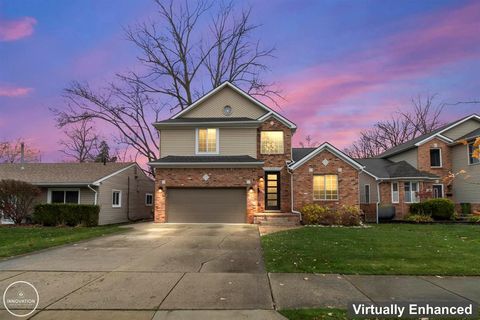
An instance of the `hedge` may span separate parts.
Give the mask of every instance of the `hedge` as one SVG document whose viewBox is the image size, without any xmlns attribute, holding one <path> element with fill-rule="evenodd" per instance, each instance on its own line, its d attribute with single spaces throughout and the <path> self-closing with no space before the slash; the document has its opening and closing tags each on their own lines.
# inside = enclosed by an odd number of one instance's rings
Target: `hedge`
<svg viewBox="0 0 480 320">
<path fill-rule="evenodd" d="M 96 205 L 64 204 L 40 204 L 35 207 L 33 217 L 34 222 L 46 226 L 68 225 L 69 226 L 83 225 L 88 226 L 98 226 L 98 220 L 100 207 Z"/>
<path fill-rule="evenodd" d="M 409 210 L 411 215 L 422 215 L 431 217 L 436 220 L 449 220 L 453 218 L 455 209 L 455 205 L 451 200 L 439 198 L 440 199 L 430 199 L 423 202 L 411 204 Z"/>
<path fill-rule="evenodd" d="M 308 225 L 334 225 L 353 226 L 357 226 L 361 224 L 361 220 L 360 209 L 355 206 L 343 206 L 336 208 L 331 208 L 326 206 L 322 206 L 315 204 L 308 204 L 303 207 L 300 211 L 302 212 L 303 222 Z"/>
</svg>

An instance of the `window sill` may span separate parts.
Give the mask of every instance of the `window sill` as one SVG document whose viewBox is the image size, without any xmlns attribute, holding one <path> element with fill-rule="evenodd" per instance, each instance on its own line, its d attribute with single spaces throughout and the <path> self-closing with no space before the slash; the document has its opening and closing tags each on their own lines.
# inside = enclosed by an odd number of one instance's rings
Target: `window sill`
<svg viewBox="0 0 480 320">
<path fill-rule="evenodd" d="M 112 205 L 112 208 L 121 208 L 121 205 Z"/>
</svg>

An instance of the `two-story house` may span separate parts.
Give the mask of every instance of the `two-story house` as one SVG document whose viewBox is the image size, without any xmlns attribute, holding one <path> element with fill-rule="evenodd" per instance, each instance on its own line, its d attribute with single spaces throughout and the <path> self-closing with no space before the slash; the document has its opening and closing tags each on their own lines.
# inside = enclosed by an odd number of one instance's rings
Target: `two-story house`
<svg viewBox="0 0 480 320">
<path fill-rule="evenodd" d="M 402 218 L 407 214 L 411 203 L 419 202 L 423 198 L 449 198 L 457 204 L 464 203 L 471 203 L 474 210 L 480 210 L 480 161 L 473 156 L 473 141 L 480 136 L 480 115 L 473 114 L 448 124 L 428 134 L 419 137 L 390 149 L 375 158 L 356 160 L 366 167 L 360 175 L 360 186 L 361 206 L 364 211 L 375 214 L 378 206 L 383 204 L 395 206 L 396 211 L 396 218 Z M 451 184 L 446 183 L 446 177 L 451 173 L 457 174 L 461 171 L 465 173 L 458 174 Z"/>
<path fill-rule="evenodd" d="M 155 170 L 156 189 L 155 202 L 155 221 L 194 223 L 202 222 L 241 223 L 283 218 L 296 220 L 301 206 L 312 203 L 334 206 L 343 205 L 359 205 L 359 173 L 363 168 L 361 164 L 350 158 L 328 143 L 312 149 L 292 148 L 292 138 L 297 128 L 294 123 L 227 81 L 169 119 L 153 124 L 160 132 L 160 156 L 158 160 L 149 163 Z"/>
</svg>

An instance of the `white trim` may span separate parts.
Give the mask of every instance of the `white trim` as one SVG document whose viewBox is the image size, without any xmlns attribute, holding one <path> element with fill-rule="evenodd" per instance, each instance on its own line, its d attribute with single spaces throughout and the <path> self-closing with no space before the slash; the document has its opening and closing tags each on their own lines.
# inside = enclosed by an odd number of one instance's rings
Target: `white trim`
<svg viewBox="0 0 480 320">
<path fill-rule="evenodd" d="M 151 207 L 152 205 L 153 207 L 154 198 L 152 193 L 145 193 L 145 206 Z M 152 203 L 149 204 L 147 200 L 149 195 L 150 197 L 151 195 Z"/>
<path fill-rule="evenodd" d="M 454 123 L 448 127 L 443 129 L 442 130 L 427 138 L 415 144 L 415 146 L 418 146 L 434 138 L 434 137 L 438 136 L 438 138 L 446 140 L 450 142 L 454 142 L 453 140 L 446 137 L 441 134 L 469 120 L 474 119 L 480 121 L 480 116 L 476 114 L 473 114 L 461 120 Z"/>
<path fill-rule="evenodd" d="M 156 167 L 170 166 L 189 165 L 193 166 L 197 165 L 199 166 L 210 165 L 240 165 L 238 166 L 245 165 L 258 165 L 260 166 L 264 164 L 263 160 L 260 162 L 176 162 L 162 163 L 158 163 L 152 162 L 148 163 L 149 166 Z"/>
<path fill-rule="evenodd" d="M 112 208 L 121 208 L 122 206 L 122 190 L 114 189 L 112 189 L 112 199 L 111 204 L 112 202 Z M 113 199 L 114 199 L 113 197 L 114 193 L 118 193 L 117 192 L 119 193 L 119 203 L 118 205 L 113 203 Z"/>
<path fill-rule="evenodd" d="M 431 163 L 431 153 L 430 156 L 430 167 L 433 168 L 442 168 L 443 166 L 442 149 L 443 148 L 438 147 L 437 147 L 430 148 L 430 151 L 433 150 L 439 150 L 440 160 L 440 166 L 432 166 Z"/>
<path fill-rule="evenodd" d="M 265 171 L 280 171 L 284 168 L 282 167 L 263 167 L 262 169 Z"/>
<path fill-rule="evenodd" d="M 398 181 L 394 181 L 390 183 L 391 187 L 391 200 L 392 204 L 398 204 L 400 201 L 400 185 Z M 397 201 L 394 201 L 393 193 L 394 194 L 393 186 L 394 182 L 397 186 Z"/>
<path fill-rule="evenodd" d="M 219 133 L 220 129 L 218 128 L 206 128 L 202 127 L 200 128 L 196 128 L 195 131 L 195 154 L 198 155 L 218 155 L 219 153 Z M 198 141 L 198 132 L 200 129 L 204 129 L 207 130 L 207 137 L 208 135 L 208 130 L 212 130 L 212 129 L 216 130 L 216 151 L 214 152 L 200 152 L 198 149 L 199 146 Z"/>
<path fill-rule="evenodd" d="M 132 164 L 117 171 L 102 178 L 98 180 L 93 182 L 92 184 L 97 186 L 102 182 L 110 178 L 111 177 L 116 175 L 134 166 L 138 166 L 138 164 L 136 163 L 132 163 Z M 141 170 L 140 167 L 139 169 Z"/>
<path fill-rule="evenodd" d="M 207 99 L 211 96 L 215 94 L 219 91 L 228 86 L 241 95 L 264 110 L 273 114 L 280 119 L 287 123 L 290 128 L 296 129 L 296 125 L 273 110 L 234 85 L 227 81 L 222 84 L 205 95 L 193 103 L 189 106 L 172 117 L 170 119 L 175 119 L 186 113 L 194 108 Z"/>
<path fill-rule="evenodd" d="M 439 184 L 432 184 L 432 196 L 434 196 L 433 189 L 434 186 L 441 186 L 441 190 L 442 190 L 441 194 L 441 198 L 445 198 L 444 188 L 444 184 L 437 183 Z"/>
<path fill-rule="evenodd" d="M 81 202 L 81 192 L 80 188 L 48 188 L 47 193 L 47 203 L 50 204 L 52 203 L 52 191 L 63 191 L 64 193 L 64 202 L 62 203 L 66 204 L 66 191 L 77 191 L 78 193 L 78 200 L 77 204 L 80 204 Z"/>
<path fill-rule="evenodd" d="M 440 134 L 441 133 L 437 133 L 433 135 L 424 139 L 419 142 L 415 143 L 415 147 L 416 145 L 417 147 L 434 139 L 437 138 L 444 141 L 444 142 L 451 143 L 455 141 L 451 139 Z"/>
<path fill-rule="evenodd" d="M 184 126 L 213 125 L 224 124 L 228 125 L 237 124 L 251 124 L 253 128 L 254 127 L 258 127 L 261 123 L 261 121 L 255 120 L 242 121 L 238 120 L 240 121 L 207 121 L 199 122 L 201 121 L 195 122 L 171 122 L 167 123 L 159 122 L 153 123 L 154 126 L 168 126 L 168 127 L 172 126 L 176 126 L 180 125 Z"/>
<path fill-rule="evenodd" d="M 316 149 L 314 150 L 304 157 L 297 162 L 293 162 L 290 166 L 291 171 L 296 169 L 314 157 L 321 152 L 325 150 L 327 150 L 351 165 L 352 166 L 360 170 L 362 170 L 365 168 L 361 164 L 357 162 L 327 142 L 325 142 Z"/>
</svg>

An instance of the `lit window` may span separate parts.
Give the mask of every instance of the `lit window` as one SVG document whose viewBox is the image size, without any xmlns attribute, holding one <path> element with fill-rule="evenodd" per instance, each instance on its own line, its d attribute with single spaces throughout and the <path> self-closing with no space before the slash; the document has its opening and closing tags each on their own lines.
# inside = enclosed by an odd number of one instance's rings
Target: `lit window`
<svg viewBox="0 0 480 320">
<path fill-rule="evenodd" d="M 148 206 L 152 206 L 153 204 L 153 194 L 149 193 L 146 193 L 145 200 L 145 205 Z"/>
<path fill-rule="evenodd" d="M 314 200 L 338 200 L 338 175 L 315 175 L 313 178 L 313 196 Z"/>
<path fill-rule="evenodd" d="M 469 155 L 469 164 L 476 164 L 480 163 L 480 158 L 478 158 L 479 153 L 480 155 L 480 147 L 474 147 L 474 143 L 473 142 L 468 145 Z M 474 154 L 475 150 L 477 154 L 477 158 Z M 479 150 L 479 151 L 477 151 L 476 150 Z"/>
<path fill-rule="evenodd" d="M 399 191 L 398 184 L 397 182 L 393 182 L 391 185 L 392 187 L 392 203 L 399 203 Z"/>
<path fill-rule="evenodd" d="M 112 207 L 121 207 L 121 198 L 122 192 L 119 190 L 113 190 L 112 193 Z"/>
<path fill-rule="evenodd" d="M 50 190 L 50 203 L 69 204 L 79 204 L 80 197 L 79 192 L 80 194 L 79 190 L 64 190 L 57 189 L 53 190 Z"/>
<path fill-rule="evenodd" d="M 404 201 L 407 203 L 417 203 L 419 202 L 418 191 L 418 182 L 405 182 L 404 185 Z"/>
<path fill-rule="evenodd" d="M 436 148 L 432 149 L 430 149 L 430 166 L 433 167 L 442 167 L 441 150 L 442 149 Z"/>
<path fill-rule="evenodd" d="M 284 154 L 284 135 L 283 131 L 261 131 L 261 154 Z"/>
<path fill-rule="evenodd" d="M 218 129 L 213 128 L 203 128 L 197 130 L 197 153 L 214 154 L 218 153 Z"/>
</svg>

